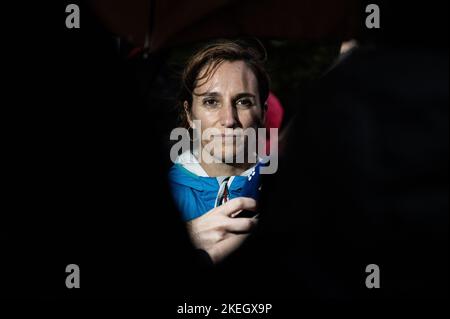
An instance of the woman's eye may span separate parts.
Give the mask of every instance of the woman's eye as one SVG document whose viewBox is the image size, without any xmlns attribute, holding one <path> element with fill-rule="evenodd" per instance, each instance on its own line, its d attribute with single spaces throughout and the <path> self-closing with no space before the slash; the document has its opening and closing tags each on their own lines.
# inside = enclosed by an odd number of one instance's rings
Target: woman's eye
<svg viewBox="0 0 450 319">
<path fill-rule="evenodd" d="M 217 100 L 213 99 L 207 99 L 203 101 L 204 105 L 209 106 L 207 107 L 212 107 L 217 106 L 218 103 Z"/>
<path fill-rule="evenodd" d="M 251 100 L 247 99 L 242 99 L 244 100 L 239 100 L 237 103 L 238 106 L 245 107 L 250 107 L 254 104 L 253 103 Z"/>
</svg>

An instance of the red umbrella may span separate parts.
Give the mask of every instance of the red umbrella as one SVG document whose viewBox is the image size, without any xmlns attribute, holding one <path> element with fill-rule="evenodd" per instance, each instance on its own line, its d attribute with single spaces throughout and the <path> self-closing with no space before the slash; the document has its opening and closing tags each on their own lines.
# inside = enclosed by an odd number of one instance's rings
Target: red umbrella
<svg viewBox="0 0 450 319">
<path fill-rule="evenodd" d="M 310 40 L 327 38 L 345 40 L 354 36 L 359 24 L 360 9 L 358 0 L 301 0 L 297 1 L 279 0 L 214 0 L 209 1 L 195 0 L 92 0 L 93 8 L 101 19 L 112 31 L 138 46 L 146 46 L 151 52 L 165 47 L 212 38 L 225 37 L 251 36 L 290 39 L 299 39 Z"/>
</svg>

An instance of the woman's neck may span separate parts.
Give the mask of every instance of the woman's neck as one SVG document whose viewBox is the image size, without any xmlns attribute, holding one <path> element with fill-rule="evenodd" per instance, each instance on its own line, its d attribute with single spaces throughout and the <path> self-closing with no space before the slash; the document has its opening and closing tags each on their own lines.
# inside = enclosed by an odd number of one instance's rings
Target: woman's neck
<svg viewBox="0 0 450 319">
<path fill-rule="evenodd" d="M 200 164 L 201 166 L 210 177 L 227 176 L 239 176 L 244 172 L 251 167 L 251 164 L 244 163 L 240 164 L 236 164 L 220 163 L 205 163 L 203 160 Z"/>
<path fill-rule="evenodd" d="M 203 160 L 199 161 L 201 166 L 207 174 L 207 175 L 211 177 L 226 176 L 239 176 L 254 164 L 248 163 L 227 163 L 219 162 L 210 155 L 203 153 Z M 206 155 L 207 159 L 204 158 Z"/>
</svg>

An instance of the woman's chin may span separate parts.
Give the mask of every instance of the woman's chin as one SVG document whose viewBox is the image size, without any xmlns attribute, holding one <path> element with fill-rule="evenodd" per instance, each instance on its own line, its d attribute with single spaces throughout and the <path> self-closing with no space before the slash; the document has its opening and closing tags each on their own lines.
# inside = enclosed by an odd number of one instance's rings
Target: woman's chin
<svg viewBox="0 0 450 319">
<path fill-rule="evenodd" d="M 222 155 L 217 157 L 221 162 L 231 164 L 241 164 L 245 163 L 245 154 L 242 152 L 240 152 L 236 153 L 235 151 L 231 151 L 229 152 L 222 152 Z"/>
</svg>

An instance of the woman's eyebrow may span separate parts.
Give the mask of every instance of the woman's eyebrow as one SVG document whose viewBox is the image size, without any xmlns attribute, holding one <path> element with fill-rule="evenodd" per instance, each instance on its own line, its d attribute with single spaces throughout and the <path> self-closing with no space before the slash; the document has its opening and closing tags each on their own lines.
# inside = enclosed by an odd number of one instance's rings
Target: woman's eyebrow
<svg viewBox="0 0 450 319">
<path fill-rule="evenodd" d="M 221 94 L 217 92 L 211 92 L 207 91 L 205 92 L 197 95 L 202 96 L 213 97 L 217 97 L 221 96 Z"/>
<path fill-rule="evenodd" d="M 241 98 L 248 97 L 255 98 L 255 95 L 247 92 L 242 92 L 244 93 L 240 93 L 234 96 L 235 101 L 236 100 Z"/>
</svg>

